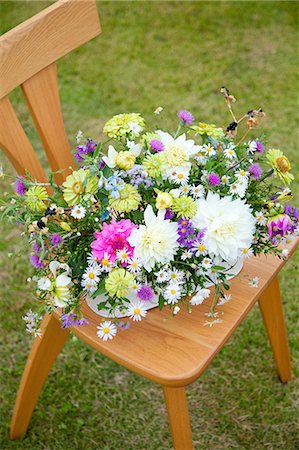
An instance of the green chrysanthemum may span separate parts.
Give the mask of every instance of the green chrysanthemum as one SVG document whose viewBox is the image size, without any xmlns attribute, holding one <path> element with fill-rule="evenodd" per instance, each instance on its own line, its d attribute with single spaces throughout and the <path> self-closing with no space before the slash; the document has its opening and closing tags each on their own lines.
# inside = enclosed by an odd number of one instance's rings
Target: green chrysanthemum
<svg viewBox="0 0 299 450">
<path fill-rule="evenodd" d="M 63 184 L 63 195 L 64 199 L 70 206 L 78 204 L 83 200 L 87 201 L 89 200 L 93 200 L 93 194 L 97 193 L 98 187 L 98 180 L 96 176 L 89 177 L 89 170 L 80 169 L 74 172 L 66 178 L 66 180 Z"/>
<path fill-rule="evenodd" d="M 110 137 L 116 139 L 120 139 L 129 135 L 132 134 L 136 137 L 138 137 L 140 133 L 145 127 L 145 122 L 139 113 L 130 113 L 128 114 L 122 114 L 116 115 L 106 122 L 103 129 L 104 133 Z"/>
<path fill-rule="evenodd" d="M 178 198 L 174 198 L 173 200 L 173 204 L 171 207 L 172 211 L 176 213 L 179 217 L 183 217 L 188 219 L 193 217 L 196 215 L 197 211 L 196 202 L 190 197 L 186 195 L 183 195 Z"/>
<path fill-rule="evenodd" d="M 144 168 L 150 177 L 155 178 L 159 177 L 162 173 L 165 168 L 165 156 L 161 153 L 155 153 L 157 154 L 150 155 L 145 158 L 143 162 L 143 164 Z"/>
<path fill-rule="evenodd" d="M 266 156 L 268 160 L 268 162 L 274 170 L 274 172 L 284 183 L 289 184 L 294 180 L 294 176 L 288 172 L 291 168 L 291 165 L 288 159 L 283 153 L 281 150 L 277 149 L 272 149 L 270 150 L 269 150 Z"/>
<path fill-rule="evenodd" d="M 105 287 L 108 293 L 111 297 L 115 296 L 119 298 L 125 298 L 129 293 L 129 289 L 133 286 L 134 280 L 134 276 L 129 272 L 122 268 L 118 268 L 109 273 L 108 277 L 106 279 L 105 283 Z"/>
<path fill-rule="evenodd" d="M 45 203 L 44 202 L 48 199 L 48 195 L 46 190 L 45 187 L 41 186 L 34 186 L 30 187 L 25 195 L 26 196 L 26 200 L 25 200 L 27 204 L 31 210 L 41 212 L 45 211 L 47 207 Z"/>
<path fill-rule="evenodd" d="M 129 184 L 124 184 L 124 186 L 119 192 L 120 197 L 116 198 L 111 198 L 110 196 L 109 202 L 109 206 L 115 210 L 120 213 L 134 211 L 132 210 L 137 210 L 141 200 L 141 197 L 137 189 L 133 186 Z"/>
<path fill-rule="evenodd" d="M 203 135 L 205 134 L 213 139 L 219 139 L 224 137 L 224 131 L 220 128 L 218 127 L 214 124 L 208 124 L 200 122 L 199 122 L 197 126 L 193 126 L 192 128 L 195 132 L 197 134 Z"/>
</svg>

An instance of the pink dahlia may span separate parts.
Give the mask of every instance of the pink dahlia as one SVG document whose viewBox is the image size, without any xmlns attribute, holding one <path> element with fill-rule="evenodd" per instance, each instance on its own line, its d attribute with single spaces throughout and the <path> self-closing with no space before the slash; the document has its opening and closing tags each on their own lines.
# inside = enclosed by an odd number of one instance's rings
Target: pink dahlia
<svg viewBox="0 0 299 450">
<path fill-rule="evenodd" d="M 127 219 L 123 219 L 119 221 L 112 220 L 111 224 L 104 223 L 103 227 L 101 232 L 95 232 L 94 235 L 96 240 L 91 243 L 92 252 L 94 256 L 100 260 L 104 259 L 104 254 L 107 253 L 112 261 L 116 261 L 116 254 L 117 250 L 125 249 L 129 256 L 133 256 L 134 248 L 128 243 L 127 239 L 131 234 L 132 230 L 138 227 Z"/>
</svg>

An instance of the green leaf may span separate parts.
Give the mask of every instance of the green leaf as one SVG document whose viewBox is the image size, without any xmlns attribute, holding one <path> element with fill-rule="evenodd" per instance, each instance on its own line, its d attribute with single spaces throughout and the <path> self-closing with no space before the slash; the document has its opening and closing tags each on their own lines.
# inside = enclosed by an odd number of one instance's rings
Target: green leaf
<svg viewBox="0 0 299 450">
<path fill-rule="evenodd" d="M 105 293 L 106 290 L 105 285 L 105 279 L 104 279 L 99 283 L 98 288 L 95 292 L 94 291 L 93 298 L 95 298 L 97 296 L 102 294 Z"/>
<path fill-rule="evenodd" d="M 158 305 L 160 310 L 162 310 L 164 305 L 164 299 L 162 295 L 160 293 L 159 298 Z"/>
</svg>

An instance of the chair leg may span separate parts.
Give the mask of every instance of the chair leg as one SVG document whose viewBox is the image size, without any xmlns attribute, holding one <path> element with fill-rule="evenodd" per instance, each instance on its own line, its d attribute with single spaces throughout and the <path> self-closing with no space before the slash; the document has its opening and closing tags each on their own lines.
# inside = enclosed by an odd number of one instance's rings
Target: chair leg
<svg viewBox="0 0 299 450">
<path fill-rule="evenodd" d="M 41 327 L 43 335 L 36 338 L 32 346 L 22 377 L 18 392 L 13 414 L 10 431 L 10 439 L 19 439 L 26 431 L 29 423 L 40 392 L 46 378 L 64 344 L 69 336 L 69 330 L 61 328 L 61 324 L 58 318 L 53 315 L 46 315 L 43 320 Z"/>
<path fill-rule="evenodd" d="M 286 328 L 284 317 L 283 308 L 278 277 L 276 276 L 268 287 L 264 292 L 259 300 L 259 304 L 272 349 L 274 356 L 280 380 L 284 383 L 291 379 L 291 367 Z"/>
<path fill-rule="evenodd" d="M 169 387 L 163 386 L 165 400 L 167 408 L 169 420 L 173 442 L 174 450 L 193 450 L 192 440 L 192 436 L 189 417 L 188 410 L 185 387 Z"/>
</svg>

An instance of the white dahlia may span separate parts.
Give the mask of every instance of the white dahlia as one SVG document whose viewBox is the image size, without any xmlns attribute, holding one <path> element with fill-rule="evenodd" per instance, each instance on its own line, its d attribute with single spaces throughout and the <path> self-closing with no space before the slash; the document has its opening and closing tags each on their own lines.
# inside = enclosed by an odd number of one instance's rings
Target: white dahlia
<svg viewBox="0 0 299 450">
<path fill-rule="evenodd" d="M 190 171 L 191 165 L 190 158 L 194 157 L 199 151 L 200 147 L 196 145 L 193 140 L 187 140 L 185 133 L 175 139 L 168 133 L 159 130 L 157 133 L 164 145 L 164 150 L 161 154 L 163 157 L 167 168 L 165 172 L 166 178 L 172 175 L 173 172 L 181 172 L 185 174 Z"/>
<path fill-rule="evenodd" d="M 206 229 L 204 241 L 207 250 L 210 256 L 219 256 L 230 264 L 234 264 L 242 249 L 246 247 L 249 248 L 251 245 L 255 228 L 255 219 L 251 213 L 251 208 L 241 199 L 234 199 L 230 196 L 222 198 L 217 194 L 209 192 L 206 199 L 201 199 L 197 200 L 197 214 L 192 220 L 195 227 L 199 229 Z"/>
<path fill-rule="evenodd" d="M 140 225 L 137 229 L 133 229 L 131 235 L 127 240 L 134 249 L 134 257 L 139 259 L 144 268 L 150 272 L 156 263 L 164 264 L 172 261 L 178 248 L 177 240 L 179 237 L 177 230 L 177 224 L 164 219 L 164 211 L 159 211 L 157 217 L 154 213 L 152 208 L 149 204 L 144 213 L 144 219 L 145 225 Z"/>
</svg>

